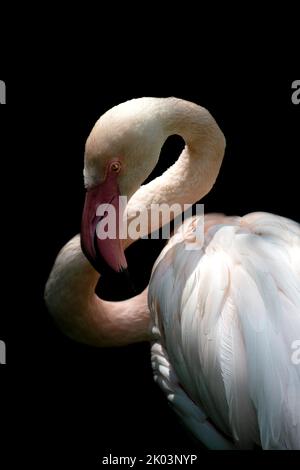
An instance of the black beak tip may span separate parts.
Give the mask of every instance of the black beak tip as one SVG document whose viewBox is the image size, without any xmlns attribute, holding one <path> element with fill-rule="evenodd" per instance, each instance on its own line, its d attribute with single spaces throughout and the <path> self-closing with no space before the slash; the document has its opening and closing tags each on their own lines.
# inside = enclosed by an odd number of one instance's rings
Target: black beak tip
<svg viewBox="0 0 300 470">
<path fill-rule="evenodd" d="M 127 287 L 127 291 L 129 292 L 131 296 L 137 295 L 137 291 L 130 275 L 128 268 L 121 268 L 121 271 L 120 269 L 119 274 L 123 277 L 124 283 Z"/>
</svg>

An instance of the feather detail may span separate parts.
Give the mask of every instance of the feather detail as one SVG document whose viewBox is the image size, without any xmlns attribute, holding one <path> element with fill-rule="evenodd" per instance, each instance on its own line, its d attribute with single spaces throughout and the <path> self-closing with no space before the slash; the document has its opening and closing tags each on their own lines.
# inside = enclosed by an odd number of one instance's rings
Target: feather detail
<svg viewBox="0 0 300 470">
<path fill-rule="evenodd" d="M 263 213 L 254 213 L 241 218 L 209 215 L 205 227 L 205 239 L 202 247 L 195 251 L 185 250 L 185 244 L 191 242 L 191 226 L 196 219 L 187 220 L 164 249 L 154 266 L 149 287 L 149 304 L 153 322 L 160 332 L 161 347 L 167 349 L 169 365 L 159 369 L 161 380 L 166 380 L 166 375 L 171 366 L 188 399 L 203 412 L 228 439 L 234 441 L 237 448 L 251 448 L 255 445 L 260 445 L 265 449 L 300 449 L 300 408 L 299 404 L 300 388 L 300 368 L 291 361 L 293 342 L 300 337 L 300 230 L 298 224 L 282 217 Z M 180 415 L 182 404 L 178 398 L 173 404 Z M 194 431 L 196 421 L 184 419 L 185 423 Z"/>
</svg>

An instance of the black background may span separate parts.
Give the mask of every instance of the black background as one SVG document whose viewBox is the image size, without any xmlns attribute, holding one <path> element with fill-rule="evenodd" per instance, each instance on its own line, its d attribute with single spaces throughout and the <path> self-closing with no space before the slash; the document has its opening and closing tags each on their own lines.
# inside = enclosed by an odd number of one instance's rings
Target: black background
<svg viewBox="0 0 300 470">
<path fill-rule="evenodd" d="M 228 72 L 225 67 L 217 72 L 209 74 L 177 61 L 174 70 L 153 65 L 150 55 L 148 67 L 136 61 L 134 69 L 124 63 L 109 65 L 100 60 L 75 69 L 52 67 L 52 62 L 32 73 L 23 68 L 20 75 L 0 76 L 7 84 L 7 106 L 1 106 L 1 142 L 6 148 L 3 160 L 2 213 L 4 240 L 2 244 L 3 272 L 6 281 L 3 296 L 0 337 L 7 343 L 7 365 L 1 368 L 2 408 L 1 425 L 3 430 L 1 457 L 7 456 L 11 465 L 18 460 L 43 466 L 45 462 L 72 468 L 72 464 L 81 463 L 84 468 L 97 464 L 107 454 L 144 456 L 148 453 L 198 453 L 200 462 L 203 452 L 186 433 L 168 408 L 165 398 L 152 380 L 148 343 L 117 349 L 98 349 L 74 343 L 59 332 L 46 311 L 43 300 L 43 289 L 57 252 L 79 229 L 84 196 L 82 171 L 84 144 L 94 122 L 105 110 L 127 99 L 142 96 L 175 96 L 193 101 L 208 108 L 222 128 L 227 140 L 226 155 L 215 187 L 203 200 L 206 212 L 214 211 L 241 215 L 253 211 L 268 211 L 300 221 L 298 160 L 300 155 L 299 126 L 299 108 L 291 103 L 291 83 L 297 76 L 283 79 L 275 75 L 263 76 L 257 72 L 253 78 L 239 71 Z M 127 256 L 130 270 L 137 287 L 141 289 L 147 284 L 152 266 L 162 247 L 161 242 L 153 241 L 139 241 L 128 250 Z M 180 138 L 172 137 L 166 143 L 156 172 L 160 173 L 176 159 L 182 145 Z M 107 297 L 117 298 L 122 287 L 106 279 Z M 228 452 L 222 459 L 238 459 Z"/>
</svg>

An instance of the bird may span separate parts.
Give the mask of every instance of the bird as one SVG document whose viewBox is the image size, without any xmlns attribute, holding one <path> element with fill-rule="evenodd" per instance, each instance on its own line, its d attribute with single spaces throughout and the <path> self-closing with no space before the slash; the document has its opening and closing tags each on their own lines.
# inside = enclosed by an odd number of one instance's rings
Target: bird
<svg viewBox="0 0 300 470">
<path fill-rule="evenodd" d="M 101 347 L 120 346 L 141 341 L 150 341 L 154 379 L 163 391 L 169 403 L 191 434 L 208 449 L 252 449 L 258 446 L 264 449 L 300 449 L 300 367 L 291 360 L 294 341 L 300 338 L 300 227 L 298 223 L 281 216 L 259 211 L 242 216 L 227 216 L 223 214 L 208 214 L 204 217 L 203 240 L 197 238 L 197 228 L 203 218 L 194 216 L 184 220 L 167 242 L 154 265 L 148 287 L 141 293 L 119 302 L 102 300 L 94 291 L 105 267 L 125 275 L 128 269 L 124 250 L 135 241 L 131 234 L 121 239 L 118 225 L 115 238 L 100 239 L 96 234 L 101 217 L 96 210 L 102 204 L 111 205 L 122 214 L 128 227 L 141 208 L 149 215 L 154 204 L 179 205 L 180 211 L 202 199 L 215 184 L 225 152 L 225 137 L 212 115 L 202 106 L 182 99 L 171 98 L 136 98 L 117 105 L 102 115 L 93 128 L 86 142 L 84 162 L 84 180 L 86 191 L 82 220 L 81 233 L 69 241 L 58 254 L 45 288 L 45 299 L 48 309 L 64 332 L 75 340 Z M 143 184 L 159 160 L 161 148 L 168 137 L 175 134 L 183 138 L 185 146 L 176 162 L 162 174 L 147 184 Z M 163 221 L 157 220 L 155 226 L 146 226 L 141 236 L 160 227 Z M 121 209 L 120 196 L 127 197 L 127 206 Z"/>
</svg>

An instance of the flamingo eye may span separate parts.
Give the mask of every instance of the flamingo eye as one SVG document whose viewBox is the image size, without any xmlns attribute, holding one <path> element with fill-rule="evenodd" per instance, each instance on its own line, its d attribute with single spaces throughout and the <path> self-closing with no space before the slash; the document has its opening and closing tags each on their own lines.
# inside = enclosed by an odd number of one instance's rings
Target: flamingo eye
<svg viewBox="0 0 300 470">
<path fill-rule="evenodd" d="M 120 162 L 116 161 L 116 162 L 111 163 L 110 168 L 110 170 L 114 172 L 115 173 L 119 173 L 120 169 L 121 169 L 121 165 Z"/>
</svg>

